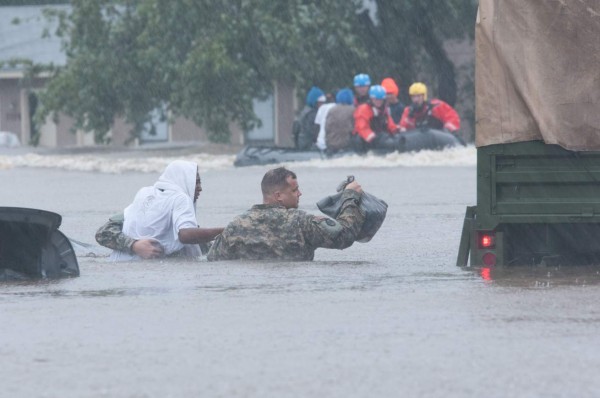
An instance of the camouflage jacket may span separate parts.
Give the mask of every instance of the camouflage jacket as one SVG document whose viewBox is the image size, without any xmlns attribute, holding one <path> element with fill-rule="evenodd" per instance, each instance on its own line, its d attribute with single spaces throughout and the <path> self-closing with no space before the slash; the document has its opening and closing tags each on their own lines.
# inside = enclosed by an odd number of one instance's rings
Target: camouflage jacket
<svg viewBox="0 0 600 398">
<path fill-rule="evenodd" d="M 119 214 L 111 217 L 108 222 L 98 229 L 95 236 L 97 242 L 103 246 L 111 249 L 128 253 L 132 253 L 132 246 L 135 241 L 135 239 L 128 237 L 122 232 L 124 220 L 123 215 Z"/>
<path fill-rule="evenodd" d="M 216 239 L 208 254 L 208 261 L 243 259 L 256 260 L 272 259 L 301 261 L 313 259 L 317 247 L 344 249 L 352 245 L 364 222 L 365 216 L 358 207 L 362 195 L 352 190 L 345 190 L 343 196 L 345 200 L 339 215 L 336 220 L 322 216 L 311 215 L 301 210 L 295 209 L 287 209 L 280 205 L 256 205 L 243 214 L 235 218 Z"/>
</svg>

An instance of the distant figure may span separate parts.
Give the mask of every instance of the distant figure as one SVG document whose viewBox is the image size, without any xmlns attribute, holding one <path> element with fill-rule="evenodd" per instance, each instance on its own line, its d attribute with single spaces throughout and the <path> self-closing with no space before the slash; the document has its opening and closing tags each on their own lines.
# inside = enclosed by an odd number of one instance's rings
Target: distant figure
<svg viewBox="0 0 600 398">
<path fill-rule="evenodd" d="M 375 85 L 370 88 L 369 93 L 370 98 L 369 102 L 358 106 L 354 113 L 354 134 L 352 137 L 352 145 L 355 151 L 361 153 L 371 149 L 395 150 L 397 147 L 397 140 L 393 136 L 399 131 L 399 127 L 395 124 L 388 112 L 385 102 L 386 93 L 384 88 L 379 85 Z"/>
<path fill-rule="evenodd" d="M 355 76 L 353 81 L 355 93 L 355 101 L 354 105 L 357 106 L 361 104 L 369 102 L 369 89 L 371 84 L 371 80 L 368 74 L 361 73 Z"/>
<path fill-rule="evenodd" d="M 354 127 L 354 97 L 351 89 L 345 88 L 339 91 L 336 96 L 336 105 L 330 109 L 327 115 L 325 123 L 324 135 L 327 151 L 333 152 L 350 148 L 350 140 Z"/>
<path fill-rule="evenodd" d="M 293 129 L 295 148 L 304 150 L 309 149 L 312 147 L 316 140 L 318 132 L 318 127 L 315 123 L 316 115 L 319 107 L 326 102 L 326 97 L 324 92 L 320 88 L 313 86 L 309 91 L 306 97 L 306 102 L 304 107 L 294 124 Z"/>
<path fill-rule="evenodd" d="M 405 108 L 400 123 L 401 132 L 421 127 L 427 127 L 440 130 L 443 129 L 456 135 L 460 127 L 460 118 L 457 112 L 450 105 L 443 101 L 438 99 L 427 100 L 427 88 L 425 84 L 418 82 L 412 84 L 409 89 L 409 94 L 411 98 L 412 104 Z"/>
<path fill-rule="evenodd" d="M 343 192 L 344 204 L 340 213 L 336 219 L 320 216 L 315 216 L 298 209 L 300 191 L 295 173 L 281 167 L 267 171 L 261 182 L 263 203 L 256 205 L 232 221 L 215 241 L 207 256 L 209 261 L 244 259 L 251 260 L 274 260 L 307 261 L 313 259 L 315 250 L 320 247 L 342 249 L 351 246 L 356 239 L 366 218 L 359 208 L 362 195 L 362 187 L 356 182 L 348 184 Z"/>
<path fill-rule="evenodd" d="M 384 88 L 386 92 L 386 102 L 390 115 L 395 123 L 399 125 L 405 106 L 398 98 L 399 93 L 399 89 L 395 81 L 391 78 L 384 78 L 381 84 Z"/>
<path fill-rule="evenodd" d="M 154 185 L 140 189 L 132 202 L 124 211 L 124 219 L 119 217 L 112 219 L 98 230 L 96 237 L 97 243 L 114 250 L 110 258 L 114 261 L 127 261 L 167 256 L 178 254 L 188 257 L 198 257 L 201 253 L 198 244 L 212 241 L 224 228 L 199 228 L 196 220 L 195 203 L 202 190 L 197 163 L 177 160 L 170 163 Z"/>
</svg>

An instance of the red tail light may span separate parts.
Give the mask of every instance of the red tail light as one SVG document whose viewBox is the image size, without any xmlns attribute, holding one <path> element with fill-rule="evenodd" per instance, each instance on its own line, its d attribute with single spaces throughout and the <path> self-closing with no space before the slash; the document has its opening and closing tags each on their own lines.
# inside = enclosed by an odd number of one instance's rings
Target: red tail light
<svg viewBox="0 0 600 398">
<path fill-rule="evenodd" d="M 495 248 L 495 233 L 491 231 L 479 231 L 478 234 L 478 244 L 480 249 L 491 249 Z"/>
</svg>

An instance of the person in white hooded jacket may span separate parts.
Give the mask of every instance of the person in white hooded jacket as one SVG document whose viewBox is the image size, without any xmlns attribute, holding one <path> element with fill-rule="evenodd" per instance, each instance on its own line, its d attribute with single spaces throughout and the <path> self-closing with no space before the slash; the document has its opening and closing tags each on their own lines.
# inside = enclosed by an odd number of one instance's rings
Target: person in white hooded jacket
<svg viewBox="0 0 600 398">
<path fill-rule="evenodd" d="M 197 165 L 192 162 L 177 160 L 170 163 L 154 185 L 142 188 L 137 193 L 132 203 L 124 210 L 123 219 L 113 218 L 96 232 L 96 239 L 100 245 L 113 249 L 111 261 L 129 261 L 147 258 L 154 258 L 179 254 L 188 257 L 198 257 L 201 253 L 199 243 L 209 242 L 222 232 L 223 228 L 199 228 L 196 219 L 195 203 L 202 189 Z"/>
</svg>

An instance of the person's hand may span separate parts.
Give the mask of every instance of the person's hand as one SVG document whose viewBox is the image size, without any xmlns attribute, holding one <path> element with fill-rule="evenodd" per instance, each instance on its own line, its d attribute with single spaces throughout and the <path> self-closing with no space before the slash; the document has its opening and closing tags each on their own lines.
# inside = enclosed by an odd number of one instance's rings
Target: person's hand
<svg viewBox="0 0 600 398">
<path fill-rule="evenodd" d="M 135 241 L 132 246 L 132 251 L 139 256 L 144 259 L 150 259 L 162 257 L 164 255 L 164 251 L 162 247 L 158 241 L 151 239 L 141 239 Z"/>
<path fill-rule="evenodd" d="M 362 193 L 363 191 L 361 186 L 358 182 L 354 181 L 346 185 L 346 189 L 350 189 L 355 191 L 359 193 Z"/>
</svg>

